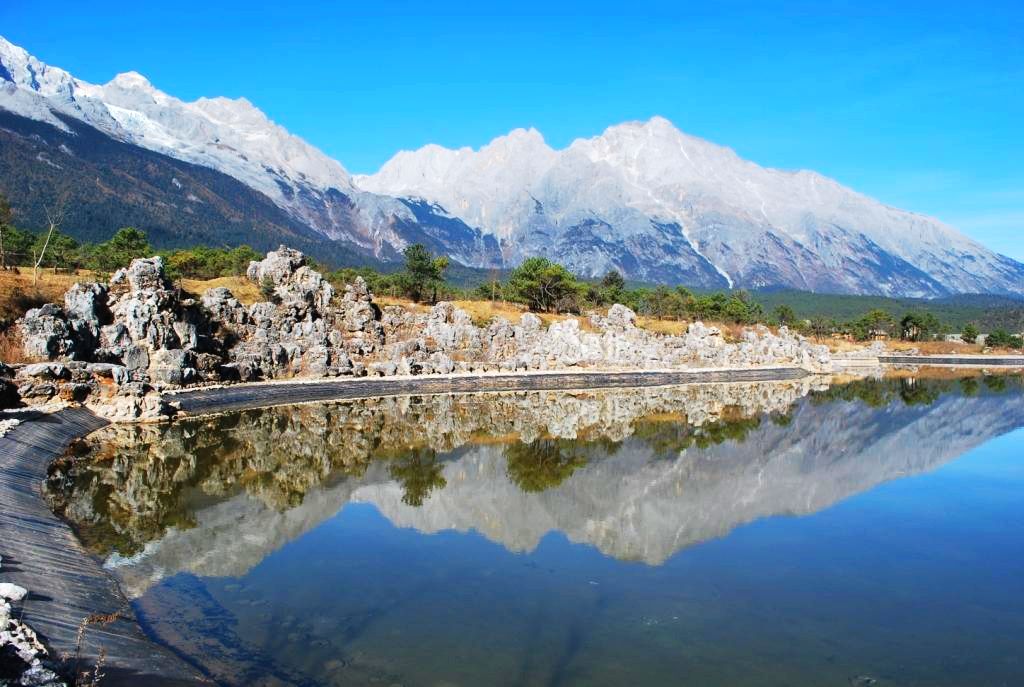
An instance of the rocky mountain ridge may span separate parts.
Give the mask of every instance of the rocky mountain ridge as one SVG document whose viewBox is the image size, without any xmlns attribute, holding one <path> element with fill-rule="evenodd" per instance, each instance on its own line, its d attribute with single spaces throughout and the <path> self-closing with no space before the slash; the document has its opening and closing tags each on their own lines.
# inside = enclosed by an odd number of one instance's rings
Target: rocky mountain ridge
<svg viewBox="0 0 1024 687">
<path fill-rule="evenodd" d="M 1024 266 L 996 254 L 937 220 L 883 205 L 815 172 L 766 169 L 739 157 L 734 151 L 686 134 L 660 116 L 645 122 L 629 122 L 611 127 L 593 138 L 576 140 L 563 150 L 551 149 L 536 130 L 516 130 L 478 149 L 450 150 L 434 145 L 399 153 L 375 174 L 356 178 L 357 186 L 380 193 L 418 196 L 441 205 L 466 222 L 497 236 L 514 260 L 538 253 L 567 263 L 576 272 L 596 277 L 613 268 L 648 281 L 682 281 L 708 287 L 786 287 L 816 291 L 934 296 L 957 292 L 999 291 L 1020 294 Z"/>
<path fill-rule="evenodd" d="M 516 130 L 475 151 L 428 145 L 415 152 L 400 152 L 377 173 L 353 178 L 342 165 L 272 121 L 245 99 L 203 98 L 187 103 L 159 90 L 140 74 L 128 71 L 101 85 L 85 82 L 0 38 L 0 144 L 0 187 L 11 195 L 20 215 L 36 221 L 59 187 L 74 194 L 76 230 L 88 238 L 115 230 L 115 217 L 133 221 L 166 242 L 206 240 L 210 223 L 228 244 L 242 241 L 244 222 L 257 223 L 259 244 L 299 237 L 329 260 L 351 251 L 366 260 L 396 261 L 407 244 L 420 243 L 465 265 L 484 268 L 514 266 L 527 257 L 541 255 L 565 264 L 580 275 L 598 277 L 613 269 L 638 280 L 712 288 L 792 288 L 811 291 L 932 297 L 958 293 L 1024 294 L 1024 265 L 993 252 L 937 220 L 885 206 L 814 172 L 767 169 L 740 158 L 732 151 L 681 132 L 663 117 L 613 126 L 597 137 L 577 140 L 563 150 L 553 150 L 536 130 Z M 96 155 L 119 144 L 146 152 L 145 164 L 127 181 L 118 173 L 127 156 Z M 227 179 L 196 179 L 203 175 L 175 173 L 182 163 L 218 172 Z M 190 230 L 181 213 L 195 217 L 198 227 Z"/>
<path fill-rule="evenodd" d="M 277 125 L 245 99 L 203 98 L 187 103 L 156 89 L 145 77 L 134 72 L 121 73 L 103 86 L 80 80 L 64 70 L 44 64 L 23 49 L 0 37 L 0 108 L 17 117 L 47 124 L 58 132 L 74 135 L 83 125 L 116 141 L 220 172 L 270 200 L 293 221 L 323 237 L 348 244 L 370 257 L 394 261 L 405 246 L 418 241 L 467 265 L 499 265 L 497 243 L 431 205 L 365 192 L 353 187 L 349 174 L 340 163 Z M 62 165 L 61 158 L 93 153 L 77 151 L 73 144 L 44 152 L 40 165 Z M 160 189 L 164 193 L 182 192 L 182 209 L 193 208 L 202 198 L 190 201 L 181 185 Z M 8 172 L 13 177 L 21 170 L 15 169 Z M 16 186 L 14 177 L 5 181 Z"/>
</svg>

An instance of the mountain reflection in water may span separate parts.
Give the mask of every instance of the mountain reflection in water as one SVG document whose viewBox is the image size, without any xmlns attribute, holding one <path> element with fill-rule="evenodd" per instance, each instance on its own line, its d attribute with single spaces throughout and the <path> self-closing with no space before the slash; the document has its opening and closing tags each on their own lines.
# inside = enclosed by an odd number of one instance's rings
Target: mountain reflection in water
<svg viewBox="0 0 1024 687">
<path fill-rule="evenodd" d="M 871 380 L 823 388 L 806 381 L 562 392 L 526 392 L 393 398 L 248 411 L 157 426 L 113 426 L 88 437 L 53 467 L 46 491 L 56 510 L 73 524 L 87 547 L 106 559 L 131 597 L 144 597 L 152 586 L 185 573 L 198 579 L 246 578 L 266 559 L 356 504 L 369 504 L 393 526 L 422 533 L 475 532 L 510 552 L 533 553 L 552 531 L 614 559 L 660 566 L 687 547 L 728 535 L 742 525 L 772 516 L 812 514 L 888 481 L 933 470 L 986 441 L 1024 425 L 1020 378 L 987 377 L 958 380 Z M 303 685 L 314 668 L 292 662 L 274 679 Z M 243 652 L 235 653 L 220 670 L 271 670 Z M 348 673 L 348 680 L 396 678 L 417 684 L 406 672 Z"/>
</svg>

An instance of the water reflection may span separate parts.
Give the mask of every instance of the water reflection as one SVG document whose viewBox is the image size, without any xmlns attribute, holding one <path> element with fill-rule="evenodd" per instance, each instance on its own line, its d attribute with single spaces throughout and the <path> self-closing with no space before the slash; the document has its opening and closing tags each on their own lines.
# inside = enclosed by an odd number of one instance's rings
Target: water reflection
<svg viewBox="0 0 1024 687">
<path fill-rule="evenodd" d="M 515 552 L 531 551 L 553 530 L 616 558 L 658 565 L 687 546 L 725 535 L 741 524 L 772 515 L 812 513 L 890 479 L 927 471 L 992 438 L 1024 424 L 1018 378 L 989 377 L 979 380 L 870 380 L 820 389 L 805 382 L 730 384 L 646 389 L 412 397 L 276 408 L 154 426 L 111 427 L 88 438 L 53 468 L 47 491 L 56 510 L 75 525 L 85 543 L 117 569 L 130 594 L 137 595 L 164 577 L 185 571 L 205 576 L 241 576 L 275 550 L 336 514 L 346 503 L 369 502 L 394 524 L 424 532 L 475 531 Z"/>
</svg>

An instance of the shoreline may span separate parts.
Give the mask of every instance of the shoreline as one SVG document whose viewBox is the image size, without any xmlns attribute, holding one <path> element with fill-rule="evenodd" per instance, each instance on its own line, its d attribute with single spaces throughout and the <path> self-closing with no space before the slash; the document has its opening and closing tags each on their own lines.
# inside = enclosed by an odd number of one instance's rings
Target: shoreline
<svg viewBox="0 0 1024 687">
<path fill-rule="evenodd" d="M 91 614 L 121 612 L 121 619 L 109 625 L 86 631 L 82 660 L 95 661 L 101 647 L 106 651 L 104 685 L 132 684 L 177 685 L 210 684 L 191 664 L 147 636 L 113 577 L 84 549 L 68 525 L 51 511 L 40 490 L 52 461 L 63 455 L 71 442 L 112 423 L 84 407 L 68 406 L 52 412 L 23 410 L 17 423 L 0 440 L 0 542 L 11 543 L 0 555 L 15 565 L 3 577 L 31 590 L 21 607 L 25 622 L 37 631 L 55 657 L 74 655 L 80 622 Z M 654 370 L 553 370 L 507 373 L 457 373 L 438 375 L 279 380 L 177 390 L 160 395 L 179 409 L 178 418 L 258 408 L 390 396 L 515 391 L 577 390 L 701 384 L 785 381 L 825 375 L 789 365 L 743 368 L 685 368 Z M 976 366 L 1024 366 L 1024 357 L 1006 362 L 980 360 Z M 912 357 L 916 365 L 937 365 L 923 356 Z"/>
<path fill-rule="evenodd" d="M 110 424 L 87 409 L 69 407 L 50 413 L 31 414 L 0 440 L 0 541 L 4 545 L 2 578 L 30 591 L 17 610 L 23 621 L 37 633 L 48 650 L 50 660 L 60 663 L 69 658 L 67 668 L 77 672 L 74 662 L 80 629 L 93 614 L 116 614 L 117 619 L 107 624 L 90 624 L 84 632 L 80 656 L 82 669 L 92 666 L 103 651 L 103 685 L 150 685 L 167 686 L 210 684 L 199 672 L 168 649 L 156 643 L 144 634 L 116 581 L 81 544 L 69 526 L 53 512 L 42 495 L 41 486 L 51 462 L 63 455 L 71 441 Z"/>
<path fill-rule="evenodd" d="M 53 513 L 40 490 L 52 462 L 64 454 L 71 442 L 113 423 L 86 407 L 71 405 L 49 411 L 26 409 L 18 413 L 19 422 L 0 438 L 0 539 L 5 566 L 2 578 L 30 590 L 19 609 L 25 623 L 37 632 L 54 660 L 75 656 L 79 630 L 86 618 L 95 614 L 118 614 L 118 619 L 107 625 L 91 625 L 84 635 L 80 654 L 83 665 L 92 665 L 104 652 L 104 686 L 148 684 L 170 687 L 211 683 L 187 661 L 148 636 L 113 576 L 81 545 L 70 526 Z M 813 374 L 798 367 L 765 367 L 761 368 L 639 371 L 548 371 L 500 373 L 285 380 L 205 387 L 162 394 L 166 399 L 181 407 L 183 417 L 265 407 L 388 396 L 528 390 L 571 390 L 800 379 Z"/>
<path fill-rule="evenodd" d="M 778 366 L 753 368 L 698 368 L 666 370 L 553 370 L 506 373 L 459 373 L 433 375 L 285 380 L 276 380 L 178 390 L 162 395 L 162 399 L 179 409 L 178 417 L 183 417 L 293 404 L 404 395 L 517 391 L 575 390 L 661 386 L 693 384 L 792 380 L 812 376 L 826 376 L 797 367 Z"/>
</svg>

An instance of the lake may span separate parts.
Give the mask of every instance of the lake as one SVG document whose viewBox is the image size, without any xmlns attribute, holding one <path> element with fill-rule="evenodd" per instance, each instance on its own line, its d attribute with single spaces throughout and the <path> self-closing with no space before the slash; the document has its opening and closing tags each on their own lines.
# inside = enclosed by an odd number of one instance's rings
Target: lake
<svg viewBox="0 0 1024 687">
<path fill-rule="evenodd" d="M 537 391 L 385 398 L 281 407 L 190 419 L 166 425 L 110 426 L 77 443 L 51 470 L 46 497 L 118 579 L 149 633 L 226 685 L 854 685 L 1024 685 L 1024 385 L 1019 377 L 867 380 L 830 386 L 807 380 L 586 391 Z"/>
</svg>

